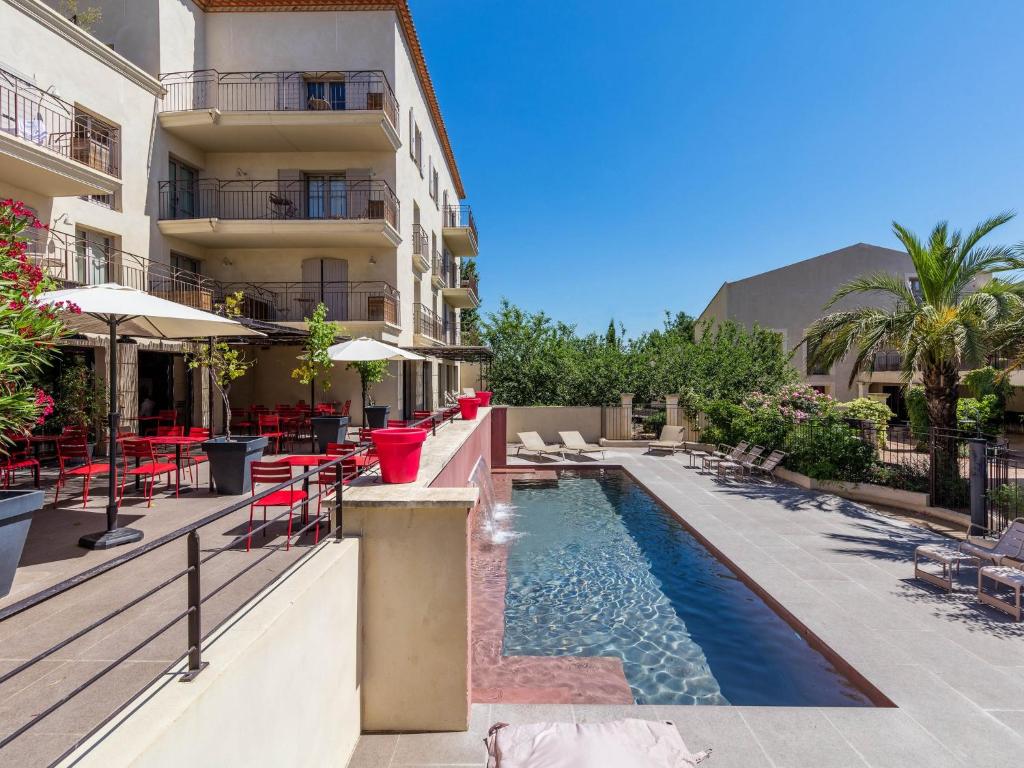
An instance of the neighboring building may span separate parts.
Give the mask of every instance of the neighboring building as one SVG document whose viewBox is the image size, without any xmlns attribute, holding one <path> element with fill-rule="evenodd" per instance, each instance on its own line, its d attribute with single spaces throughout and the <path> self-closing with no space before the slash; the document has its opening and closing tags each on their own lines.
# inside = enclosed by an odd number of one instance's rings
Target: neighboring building
<svg viewBox="0 0 1024 768">
<path fill-rule="evenodd" d="M 824 307 L 841 285 L 861 275 L 882 271 L 903 276 L 913 288 L 916 278 L 911 259 L 907 253 L 883 247 L 860 243 L 734 282 L 725 282 L 698 318 L 718 322 L 732 320 L 748 328 L 756 325 L 780 332 L 786 349 L 793 352 L 792 362 L 805 382 L 840 400 L 848 400 L 862 396 L 887 394 L 890 406 L 899 413 L 903 410 L 901 390 L 901 363 L 898 353 L 882 354 L 876 359 L 873 374 L 861 373 L 851 385 L 852 357 L 845 359 L 830 369 L 816 369 L 808 363 L 806 347 L 801 342 L 812 323 L 824 314 Z M 887 307 L 892 303 L 887 297 L 862 294 L 848 297 L 836 304 L 832 311 L 871 305 Z"/>
<path fill-rule="evenodd" d="M 479 305 L 476 285 L 460 279 L 460 259 L 477 255 L 477 234 L 442 116 L 405 0 L 327 3 L 286 0 L 89 0 L 104 13 L 92 35 L 84 32 L 39 0 L 1 0 L 0 21 L 11 34 L 0 60 L 0 194 L 26 200 L 54 232 L 35 251 L 57 278 L 72 285 L 113 280 L 207 310 L 228 294 L 242 290 L 247 318 L 298 329 L 320 300 L 352 335 L 367 335 L 430 355 L 426 364 L 392 364 L 392 376 L 371 393 L 398 413 L 431 407 L 458 384 L 459 310 Z M 133 390 L 122 399 L 127 417 L 133 415 L 140 391 L 154 388 L 159 404 L 207 413 L 210 400 L 205 377 L 187 375 L 181 343 L 141 342 L 123 355 Z M 295 337 L 272 334 L 266 343 L 250 348 L 258 366 L 232 389 L 237 404 L 308 401 L 310 391 L 289 379 L 297 353 Z M 358 378 L 338 365 L 328 400 L 358 399 Z M 102 340 L 76 341 L 102 357 Z"/>
</svg>

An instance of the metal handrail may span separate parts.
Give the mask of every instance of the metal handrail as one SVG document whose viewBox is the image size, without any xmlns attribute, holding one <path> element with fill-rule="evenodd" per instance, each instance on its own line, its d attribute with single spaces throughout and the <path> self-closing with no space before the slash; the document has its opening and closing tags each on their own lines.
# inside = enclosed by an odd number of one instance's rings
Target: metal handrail
<svg viewBox="0 0 1024 768">
<path fill-rule="evenodd" d="M 470 205 L 446 205 L 442 213 L 444 226 L 451 228 L 468 228 L 472 234 L 474 242 L 478 242 L 478 235 L 477 226 Z"/>
<path fill-rule="evenodd" d="M 58 651 L 155 595 L 183 577 L 188 579 L 186 609 L 94 674 L 0 740 L 0 750 L 77 696 L 183 619 L 188 618 L 188 640 L 184 653 L 169 666 L 174 667 L 183 657 L 189 659 L 183 681 L 192 681 L 208 664 L 202 660 L 202 641 L 231 619 L 230 615 L 204 634 L 202 630 L 201 606 L 277 550 L 271 550 L 204 596 L 201 591 L 201 570 L 203 565 L 303 507 L 307 509 L 322 496 L 330 492 L 322 487 L 314 494 L 297 501 L 281 513 L 204 555 L 199 545 L 200 529 L 277 492 L 307 481 L 327 469 L 338 468 L 332 490 L 337 501 L 336 530 L 329 519 L 325 539 L 335 532 L 340 539 L 343 517 L 345 480 L 349 479 L 340 468 L 345 461 L 368 451 L 371 445 L 364 444 L 289 479 L 239 500 L 190 524 L 181 527 L 1 609 L 0 622 L 21 614 L 96 578 L 143 557 L 175 541 L 187 538 L 187 566 L 102 617 L 54 644 L 0 676 L 1 684 L 39 663 Z M 441 408 L 427 417 L 409 422 L 410 427 L 430 428 L 435 436 L 438 426 L 455 421 L 456 413 L 446 418 L 446 409 Z M 291 536 L 297 539 L 322 521 L 323 514 L 309 514 L 308 522 Z M 93 729 L 94 733 L 138 697 L 141 691 L 131 697 Z M 74 744 L 58 760 L 73 752 Z M 312 554 L 313 548 L 299 560 Z"/>
<path fill-rule="evenodd" d="M 120 179 L 120 128 L 81 110 L 73 104 L 62 99 L 5 70 L 0 69 L 0 130 L 41 147 L 60 156 L 116 177 Z"/>
<path fill-rule="evenodd" d="M 217 109 L 223 112 L 281 112 L 304 111 L 328 112 L 347 111 L 382 111 L 393 128 L 398 129 L 399 105 L 386 74 L 381 70 L 288 71 L 221 72 L 211 69 L 160 74 L 159 79 L 165 90 L 160 111 L 172 112 Z"/>
<path fill-rule="evenodd" d="M 311 179 L 229 179 L 203 178 L 193 181 L 160 181 L 158 185 L 159 205 L 159 219 L 166 220 L 213 218 L 233 220 L 384 220 L 397 230 L 399 225 L 400 202 L 388 182 L 378 179 L 346 179 L 333 187 L 311 192 Z"/>
</svg>

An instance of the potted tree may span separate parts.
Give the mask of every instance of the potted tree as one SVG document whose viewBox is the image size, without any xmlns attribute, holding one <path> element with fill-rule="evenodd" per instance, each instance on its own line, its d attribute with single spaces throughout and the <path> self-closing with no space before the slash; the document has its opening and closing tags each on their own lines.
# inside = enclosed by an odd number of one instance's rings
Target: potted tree
<svg viewBox="0 0 1024 768">
<path fill-rule="evenodd" d="M 333 344 L 338 330 L 337 324 L 326 320 L 327 306 L 321 302 L 317 306 L 310 318 L 306 318 L 308 337 L 299 359 L 300 365 L 292 371 L 292 377 L 311 387 L 311 405 L 315 414 L 316 400 L 316 383 L 318 378 L 324 391 L 330 390 L 331 380 L 324 375 L 334 366 L 328 351 Z M 311 416 L 311 427 L 316 446 L 320 452 L 326 452 L 328 443 L 340 443 L 346 440 L 349 421 L 349 416 L 325 415 Z"/>
<path fill-rule="evenodd" d="M 224 436 L 211 438 L 202 444 L 209 458 L 211 478 L 218 494 L 237 495 L 248 492 L 251 488 L 250 463 L 260 460 L 269 440 L 262 436 L 232 436 L 230 432 L 230 419 L 226 419 Z M 255 360 L 246 357 L 241 349 L 224 342 L 211 342 L 199 345 L 187 358 L 189 369 L 205 368 L 209 370 L 211 382 L 220 394 L 227 414 L 231 413 L 230 400 L 230 391 L 232 383 L 243 376 L 255 364 Z M 244 298 L 243 293 L 239 291 L 226 297 L 224 303 L 216 308 L 225 316 L 235 318 L 240 316 Z"/>
<path fill-rule="evenodd" d="M 387 377 L 389 363 L 385 360 L 351 361 L 347 367 L 356 370 L 360 377 L 364 426 L 368 428 L 377 429 L 386 427 L 390 406 L 384 405 L 373 405 L 368 396 L 368 390 L 370 386 L 381 382 Z"/>
<path fill-rule="evenodd" d="M 28 257 L 25 230 L 44 226 L 23 203 L 7 199 L 0 202 L 0 347 L 0 461 L 4 460 L 15 444 L 14 439 L 27 433 L 53 411 L 53 400 L 35 385 L 36 380 L 56 355 L 56 342 L 67 332 L 57 313 L 62 309 L 75 311 L 76 307 L 42 307 L 36 300 L 40 294 L 56 286 Z M 0 597 L 9 593 L 31 522 L 33 512 L 43 505 L 43 492 L 34 490 L 24 491 L 0 490 Z"/>
<path fill-rule="evenodd" d="M 77 360 L 64 369 L 59 378 L 55 400 L 55 417 L 50 421 L 59 427 L 83 427 L 88 435 L 87 447 L 91 455 L 94 445 L 104 445 L 104 423 L 107 418 L 108 411 L 106 386 L 84 362 Z"/>
</svg>

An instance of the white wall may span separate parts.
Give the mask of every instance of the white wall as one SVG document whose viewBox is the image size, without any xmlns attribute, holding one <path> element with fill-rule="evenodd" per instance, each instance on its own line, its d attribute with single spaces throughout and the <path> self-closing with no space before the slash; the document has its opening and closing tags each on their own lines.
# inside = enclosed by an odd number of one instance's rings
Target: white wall
<svg viewBox="0 0 1024 768">
<path fill-rule="evenodd" d="M 86 767 L 179 768 L 184 765 L 253 768 L 259 766 L 344 766 L 354 749 L 361 729 L 359 652 L 359 540 L 349 539 L 342 541 L 331 540 L 222 628 L 203 652 L 209 666 L 187 685 L 172 677 L 161 680 L 124 713 L 61 765 Z"/>
</svg>

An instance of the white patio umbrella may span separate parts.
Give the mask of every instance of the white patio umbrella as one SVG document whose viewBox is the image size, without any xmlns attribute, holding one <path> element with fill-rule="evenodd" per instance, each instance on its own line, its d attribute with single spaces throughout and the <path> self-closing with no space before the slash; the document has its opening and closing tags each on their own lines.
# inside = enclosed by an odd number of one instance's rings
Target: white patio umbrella
<svg viewBox="0 0 1024 768">
<path fill-rule="evenodd" d="M 396 361 L 421 361 L 427 359 L 415 353 L 366 337 L 360 337 L 352 340 L 334 345 L 328 348 L 328 354 L 331 360 L 340 361 L 355 362 L 381 360 Z"/>
<path fill-rule="evenodd" d="M 43 293 L 37 299 L 41 305 L 51 305 L 60 302 L 73 304 L 80 308 L 81 314 L 64 311 L 63 318 L 68 326 L 85 333 L 109 334 L 109 482 L 106 531 L 81 536 L 79 545 L 91 549 L 105 549 L 143 539 L 141 530 L 117 527 L 116 478 L 116 443 L 119 418 L 117 394 L 117 335 L 172 339 L 186 339 L 221 336 L 265 336 L 236 321 L 154 296 L 148 293 L 114 283 L 106 283 Z"/>
<path fill-rule="evenodd" d="M 366 337 L 360 337 L 352 340 L 334 345 L 328 348 L 328 354 L 331 360 L 353 362 L 358 362 L 382 360 L 393 361 L 421 361 L 427 359 L 415 353 Z M 366 406 L 365 399 L 362 405 L 364 413 L 364 423 Z"/>
</svg>

